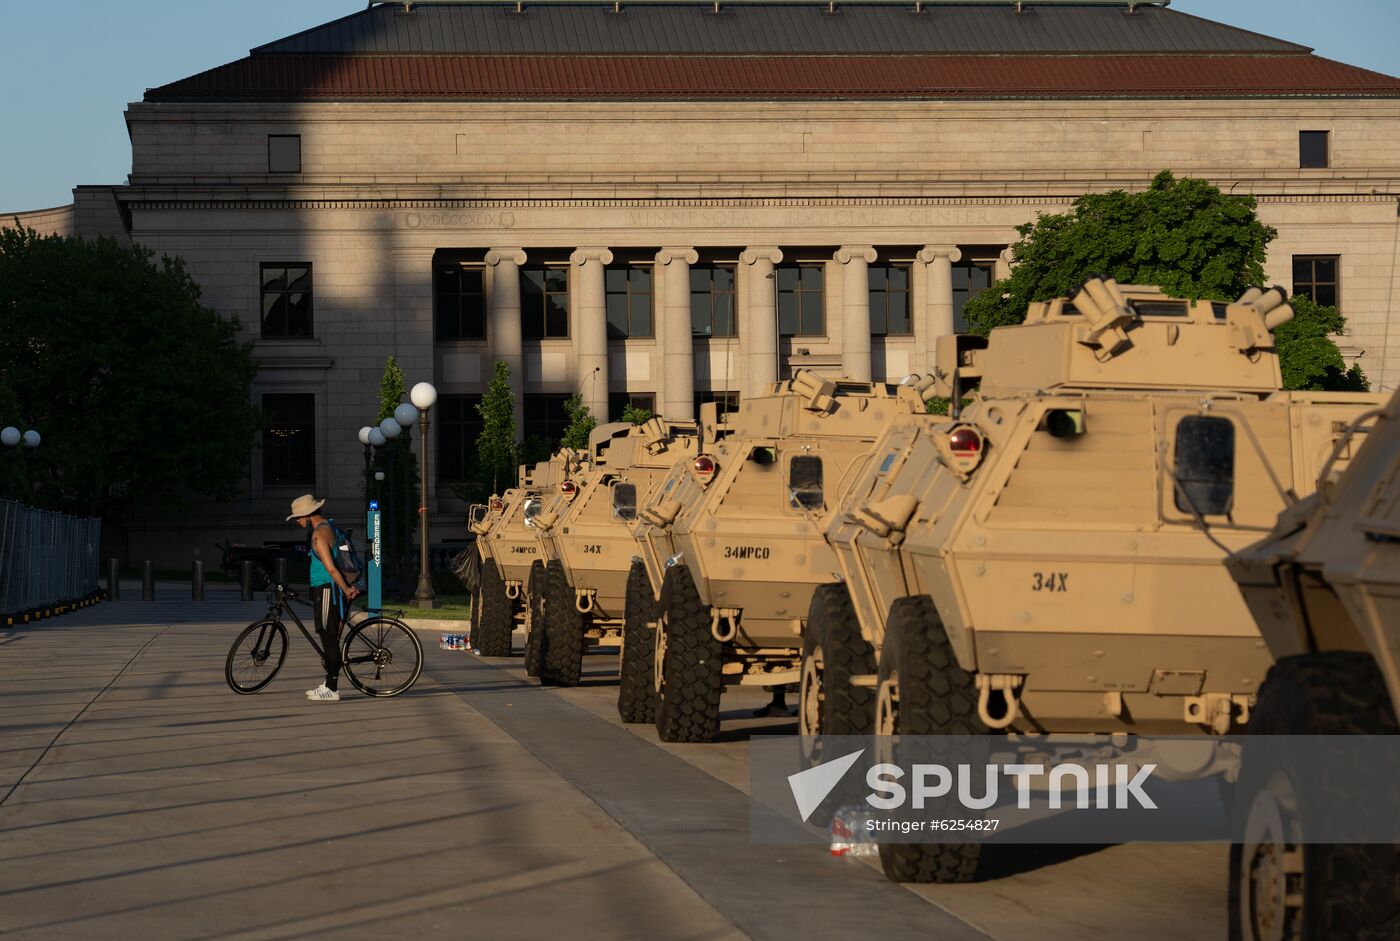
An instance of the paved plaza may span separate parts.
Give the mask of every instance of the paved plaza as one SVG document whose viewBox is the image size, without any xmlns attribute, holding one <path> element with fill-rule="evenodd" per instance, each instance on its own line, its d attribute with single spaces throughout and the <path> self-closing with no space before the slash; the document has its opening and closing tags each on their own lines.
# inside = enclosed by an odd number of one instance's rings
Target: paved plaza
<svg viewBox="0 0 1400 941">
<path fill-rule="evenodd" d="M 755 734 L 791 734 L 795 719 L 738 719 L 767 700 L 761 691 L 726 693 L 725 733 L 718 745 L 662 745 L 650 727 L 624 727 L 616 717 L 615 654 L 590 654 L 578 689 L 545 690 L 526 678 L 518 659 L 491 661 L 437 648 L 437 632 L 423 631 L 426 671 L 412 692 L 391 700 L 372 700 L 350 689 L 339 704 L 308 704 L 302 693 L 318 681 L 315 655 L 294 632 L 285 670 L 260 695 L 236 696 L 223 682 L 223 660 L 237 629 L 265 610 L 261 603 L 111 602 L 0 636 L 0 933 L 13 938 L 222 938 L 381 937 L 771 939 L 879 936 L 883 939 L 1081 938 L 1192 939 L 1225 935 L 1224 846 L 1027 847 L 974 886 L 899 887 L 862 860 L 832 858 L 822 847 L 754 844 L 748 836 L 747 741 Z"/>
</svg>

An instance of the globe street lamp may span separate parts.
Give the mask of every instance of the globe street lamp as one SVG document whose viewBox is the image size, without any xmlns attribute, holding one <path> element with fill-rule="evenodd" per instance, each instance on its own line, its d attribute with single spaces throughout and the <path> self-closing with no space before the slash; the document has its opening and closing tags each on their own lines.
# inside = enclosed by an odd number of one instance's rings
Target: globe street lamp
<svg viewBox="0 0 1400 941">
<path fill-rule="evenodd" d="M 22 439 L 22 435 L 18 428 L 10 426 L 0 430 L 0 443 L 8 447 L 15 447 L 19 445 Z"/>
<path fill-rule="evenodd" d="M 26 447 L 31 449 L 35 448 L 40 444 L 41 440 L 40 434 L 36 431 L 31 429 L 24 432 L 23 437 L 23 442 Z"/>
<path fill-rule="evenodd" d="M 435 599 L 429 571 L 428 478 L 428 443 L 427 433 L 429 421 L 428 413 L 437 400 L 437 391 L 430 383 L 420 382 L 410 390 L 410 400 L 418 412 L 420 437 L 420 483 L 422 502 L 418 509 L 420 522 L 420 574 L 414 604 L 420 608 L 433 608 Z"/>
<path fill-rule="evenodd" d="M 402 429 L 402 434 L 394 446 L 395 463 L 403 468 L 402 493 L 395 490 L 391 482 L 390 491 L 400 508 L 405 511 L 401 526 L 394 531 L 396 539 L 395 550 L 392 555 L 396 591 L 404 592 L 405 574 L 408 568 L 407 551 L 411 535 L 411 517 L 408 513 L 408 508 L 413 505 L 411 496 L 412 480 L 407 461 L 402 458 L 411 452 L 411 430 L 418 417 L 418 410 L 411 403 L 401 403 L 395 408 L 393 416 Z"/>
<path fill-rule="evenodd" d="M 364 474 L 366 499 L 369 500 L 372 450 L 369 434 L 373 427 L 367 425 L 360 429 L 357 436 L 364 449 L 364 459 L 365 469 Z"/>
</svg>

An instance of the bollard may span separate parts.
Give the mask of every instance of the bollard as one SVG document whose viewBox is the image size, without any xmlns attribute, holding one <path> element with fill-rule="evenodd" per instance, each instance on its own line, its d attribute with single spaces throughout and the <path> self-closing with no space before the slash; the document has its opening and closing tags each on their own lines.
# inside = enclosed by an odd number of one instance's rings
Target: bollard
<svg viewBox="0 0 1400 941">
<path fill-rule="evenodd" d="M 275 561 L 275 579 L 278 585 L 286 586 L 287 581 L 287 559 L 278 557 Z"/>
<path fill-rule="evenodd" d="M 254 596 L 253 585 L 253 563 L 249 560 L 243 560 L 240 565 L 241 596 L 243 601 L 252 601 Z"/>
<path fill-rule="evenodd" d="M 204 600 L 204 584 L 203 565 L 201 560 L 195 560 L 192 564 L 191 596 L 193 601 L 200 601 Z"/>
<path fill-rule="evenodd" d="M 142 595 L 143 601 L 153 601 L 155 598 L 155 588 L 153 575 L 152 564 L 150 560 L 145 560 L 143 564 L 143 576 Z"/>
<path fill-rule="evenodd" d="M 118 559 L 113 558 L 109 559 L 108 570 L 108 599 L 111 601 L 118 601 L 120 596 L 120 572 Z"/>
</svg>

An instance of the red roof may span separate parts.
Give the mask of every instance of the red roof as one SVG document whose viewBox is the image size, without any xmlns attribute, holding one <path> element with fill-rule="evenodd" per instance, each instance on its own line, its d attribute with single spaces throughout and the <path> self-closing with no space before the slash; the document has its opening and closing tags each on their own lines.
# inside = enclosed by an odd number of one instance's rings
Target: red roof
<svg viewBox="0 0 1400 941">
<path fill-rule="evenodd" d="M 1400 79 L 1311 55 L 1185 55 L 1000 56 L 924 55 L 898 56 L 740 56 L 284 55 L 254 55 L 147 92 L 146 101 L 186 99 L 218 100 L 529 99 L 706 99 L 1071 98 L 1400 97 Z"/>
</svg>

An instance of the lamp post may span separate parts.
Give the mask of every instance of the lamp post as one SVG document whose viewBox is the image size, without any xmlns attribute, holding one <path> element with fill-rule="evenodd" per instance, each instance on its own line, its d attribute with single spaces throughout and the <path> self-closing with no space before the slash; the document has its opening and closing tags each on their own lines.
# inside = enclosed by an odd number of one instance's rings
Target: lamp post
<svg viewBox="0 0 1400 941">
<path fill-rule="evenodd" d="M 373 427 L 367 425 L 362 427 L 358 433 L 358 439 L 363 446 L 365 469 L 364 473 L 366 504 L 367 508 L 370 498 L 371 487 L 370 482 L 372 450 L 369 434 Z"/>
<path fill-rule="evenodd" d="M 411 403 L 401 403 L 394 409 L 394 417 L 401 427 L 402 433 L 395 450 L 395 457 L 402 469 L 402 492 L 390 489 L 402 512 L 400 526 L 396 531 L 398 542 L 393 557 L 396 589 L 402 594 L 406 594 L 406 573 L 408 568 L 407 551 L 411 535 L 411 515 L 408 508 L 413 505 L 411 500 L 412 480 L 406 457 L 411 451 L 411 430 L 418 418 L 418 410 Z"/>
<path fill-rule="evenodd" d="M 393 502 L 398 494 L 395 477 L 395 466 L 398 462 L 400 443 L 399 439 L 403 430 L 399 422 L 393 416 L 380 421 L 379 428 L 387 441 L 382 463 L 387 473 L 387 482 L 384 473 L 379 474 L 380 484 L 381 513 L 387 512 L 387 504 Z M 386 525 L 396 525 L 400 514 L 391 514 L 388 518 L 392 523 L 386 521 Z M 388 558 L 394 559 L 392 540 L 388 546 Z M 395 592 L 403 590 L 396 576 L 394 583 Z"/>
<path fill-rule="evenodd" d="M 415 605 L 420 608 L 433 608 L 435 600 L 429 569 L 428 478 L 428 440 L 429 410 L 437 400 L 437 391 L 430 383 L 420 382 L 413 387 L 410 393 L 410 400 L 418 412 L 420 439 L 420 474 L 421 504 L 419 508 L 420 568 L 418 584 L 414 600 Z"/>
</svg>

